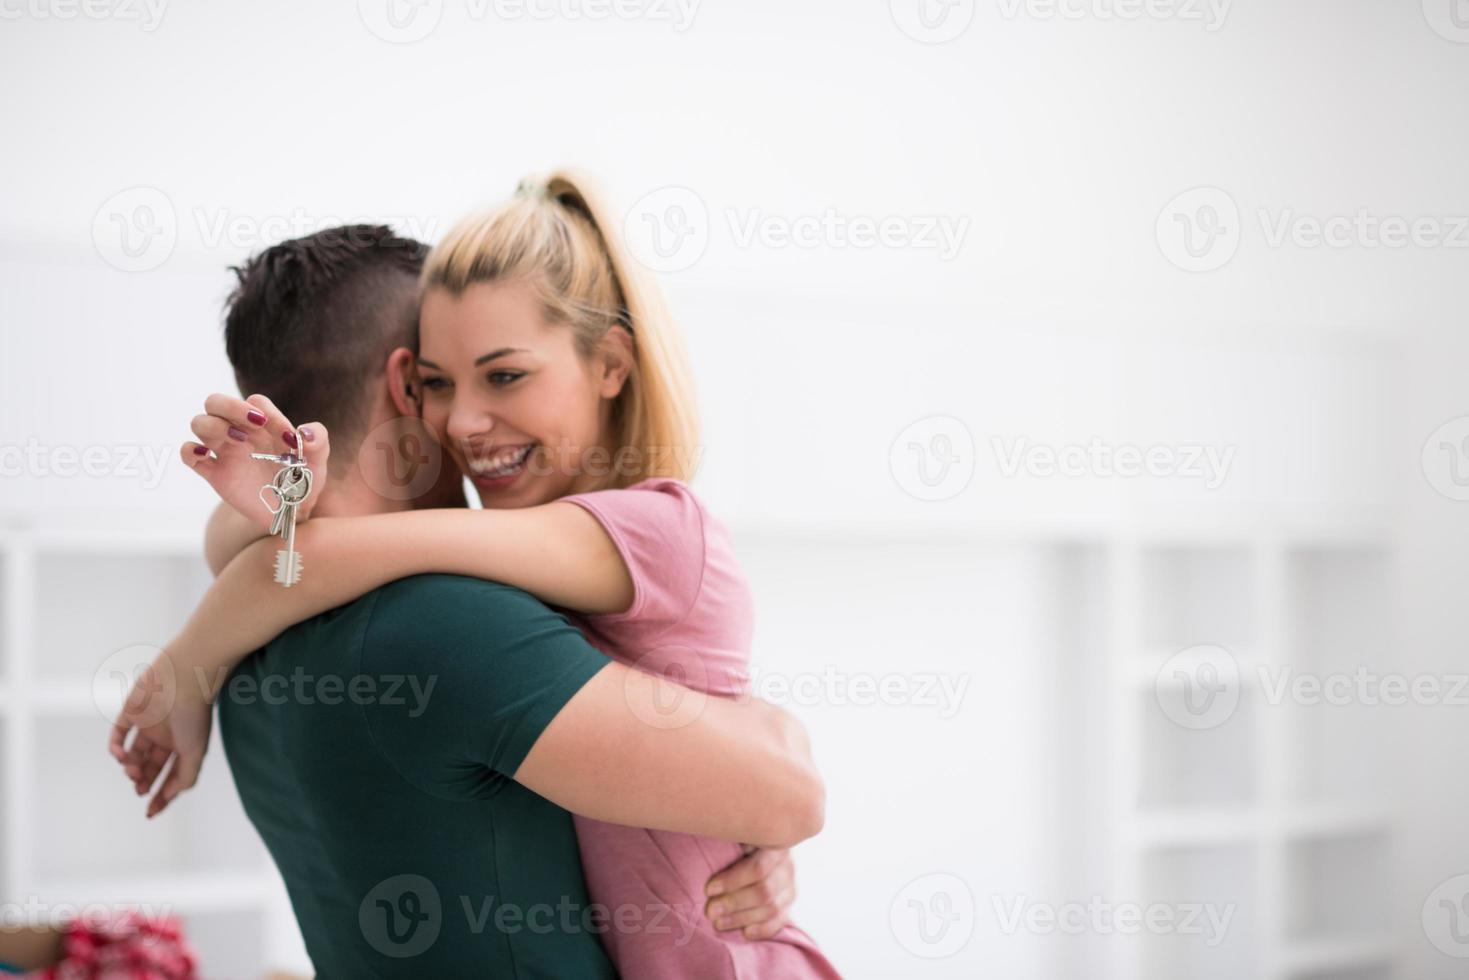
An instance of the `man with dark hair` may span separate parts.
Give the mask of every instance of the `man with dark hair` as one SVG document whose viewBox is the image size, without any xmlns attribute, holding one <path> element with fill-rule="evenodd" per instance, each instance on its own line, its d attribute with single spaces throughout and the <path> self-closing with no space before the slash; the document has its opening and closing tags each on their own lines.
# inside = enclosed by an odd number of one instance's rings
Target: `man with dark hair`
<svg viewBox="0 0 1469 980">
<path fill-rule="evenodd" d="M 363 392 L 382 377 L 389 353 L 398 348 L 416 349 L 418 312 L 416 285 L 428 249 L 423 243 L 399 237 L 387 226 L 354 225 L 275 245 L 233 270 L 239 282 L 226 304 L 225 345 L 241 393 L 265 392 L 288 419 L 317 419 L 329 429 L 338 448 L 361 442 L 369 406 Z M 352 460 L 338 455 L 338 468 Z"/>
<path fill-rule="evenodd" d="M 613 972 L 597 938 L 607 929 L 663 930 L 676 945 L 682 921 L 704 909 L 596 909 L 587 900 L 570 813 L 746 842 L 769 848 L 718 874 L 721 903 L 740 920 L 779 930 L 794 895 L 785 848 L 820 829 L 824 794 L 799 723 L 764 702 L 708 698 L 696 716 L 671 727 L 648 723 L 672 697 L 702 698 L 602 657 L 563 617 L 520 590 L 475 579 L 433 574 L 404 579 L 291 629 L 238 666 L 219 697 L 221 734 L 244 806 L 284 877 L 318 977 L 607 977 Z M 226 323 L 231 358 L 270 439 L 292 442 L 286 415 L 329 420 L 335 467 L 316 513 L 352 515 L 407 508 L 416 501 L 373 490 L 393 460 L 362 449 L 362 438 L 415 414 L 404 347 L 417 294 L 412 273 L 422 253 L 378 228 L 359 234 L 314 236 L 271 248 L 241 269 Z M 250 546 L 222 575 L 259 575 L 263 541 Z M 215 520 L 236 522 L 242 536 L 259 537 L 259 528 L 223 504 Z M 292 680 L 302 672 L 318 681 L 303 698 Z M 391 678 L 398 696 L 351 697 L 369 685 L 380 696 Z M 429 491 L 443 496 L 458 473 Z M 180 780 L 185 789 L 197 775 L 197 763 Z"/>
<path fill-rule="evenodd" d="M 399 236 L 388 226 L 352 225 L 273 245 L 232 270 L 238 281 L 226 304 L 225 345 L 241 394 L 250 393 L 271 428 L 287 420 L 313 420 L 331 434 L 331 453 L 317 446 L 314 455 L 327 459 L 330 477 L 367 467 L 366 489 L 400 483 L 399 464 L 413 469 L 421 460 L 398 460 L 397 443 L 408 434 L 421 446 L 432 434 L 398 415 L 391 402 L 381 398 L 389 371 L 406 371 L 407 363 L 393 352 L 418 349 L 418 277 L 429 248 L 421 242 Z M 216 510 L 206 537 L 208 563 L 216 574 L 247 544 L 261 535 L 260 525 L 224 503 Z M 465 507 L 462 478 L 452 466 L 439 466 L 434 484 L 396 495 L 398 507 Z M 269 465 L 232 471 L 244 481 L 231 489 L 217 486 L 225 500 L 252 501 L 271 476 Z M 342 513 L 331 501 L 341 502 L 344 492 L 309 496 L 299 515 Z M 206 413 L 195 418 L 195 433 L 202 438 L 222 424 L 206 402 Z M 283 452 L 296 448 L 282 442 L 270 451 Z M 365 449 L 373 458 L 359 458 Z"/>
</svg>

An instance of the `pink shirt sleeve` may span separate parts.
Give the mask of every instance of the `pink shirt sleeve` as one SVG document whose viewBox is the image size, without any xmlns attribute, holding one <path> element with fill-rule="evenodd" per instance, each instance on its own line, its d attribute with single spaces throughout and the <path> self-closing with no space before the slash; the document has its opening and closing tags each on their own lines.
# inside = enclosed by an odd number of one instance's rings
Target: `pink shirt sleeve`
<svg viewBox="0 0 1469 980">
<path fill-rule="evenodd" d="M 643 628 L 668 627 L 681 622 L 691 611 L 699 595 L 706 563 L 705 516 L 701 505 L 682 480 L 659 478 L 641 482 L 631 487 L 569 496 L 562 499 L 583 507 L 597 519 L 614 542 L 629 570 L 635 594 L 630 608 L 622 613 L 587 616 L 588 620 L 610 624 L 625 620 L 637 620 Z"/>
</svg>

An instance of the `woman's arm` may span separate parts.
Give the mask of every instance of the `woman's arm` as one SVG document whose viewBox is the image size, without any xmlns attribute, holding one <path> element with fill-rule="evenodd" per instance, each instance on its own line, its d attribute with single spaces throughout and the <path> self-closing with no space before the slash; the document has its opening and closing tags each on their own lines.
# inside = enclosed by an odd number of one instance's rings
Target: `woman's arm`
<svg viewBox="0 0 1469 980">
<path fill-rule="evenodd" d="M 416 574 L 442 572 L 488 579 L 516 586 L 549 603 L 590 614 L 627 610 L 633 599 L 632 580 L 615 545 L 593 516 L 575 504 L 559 502 L 536 507 L 512 510 L 432 510 L 343 518 L 315 518 L 297 528 L 296 545 L 304 568 L 299 583 L 287 589 L 273 581 L 274 554 L 284 544 L 277 538 L 260 539 L 244 548 L 219 575 L 169 651 L 178 666 L 218 683 L 236 663 L 290 626 L 351 601 L 394 580 Z"/>
<path fill-rule="evenodd" d="M 406 575 L 436 572 L 471 576 L 515 586 L 550 604 L 589 614 L 624 612 L 633 603 L 633 580 L 617 547 L 596 518 L 575 503 L 557 502 L 529 508 L 474 511 L 439 509 L 345 518 L 313 519 L 312 525 L 330 519 L 334 538 L 324 551 L 335 575 L 343 562 L 386 565 L 358 595 Z M 299 547 L 305 557 L 305 576 L 314 574 L 310 548 L 316 548 L 310 541 Z"/>
<path fill-rule="evenodd" d="M 242 515 L 229 504 L 220 502 L 206 525 L 204 550 L 206 561 L 212 574 L 218 576 L 233 558 L 253 542 L 266 535 L 258 524 Z"/>
</svg>

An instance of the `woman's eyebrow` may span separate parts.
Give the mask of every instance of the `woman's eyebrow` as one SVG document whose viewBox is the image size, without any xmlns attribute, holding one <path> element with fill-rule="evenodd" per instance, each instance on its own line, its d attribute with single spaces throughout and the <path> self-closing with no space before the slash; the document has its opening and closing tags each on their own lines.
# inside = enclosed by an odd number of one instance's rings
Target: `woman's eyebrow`
<svg viewBox="0 0 1469 980">
<path fill-rule="evenodd" d="M 474 365 L 477 367 L 487 362 L 511 353 L 522 352 L 529 352 L 524 349 L 514 348 L 502 348 L 481 356 L 475 360 Z"/>
<path fill-rule="evenodd" d="M 529 353 L 528 349 L 514 348 L 502 348 L 477 358 L 474 363 L 476 367 L 495 359 L 512 353 L 523 352 Z M 421 366 L 436 370 L 443 370 L 438 364 L 420 356 L 416 362 Z"/>
</svg>

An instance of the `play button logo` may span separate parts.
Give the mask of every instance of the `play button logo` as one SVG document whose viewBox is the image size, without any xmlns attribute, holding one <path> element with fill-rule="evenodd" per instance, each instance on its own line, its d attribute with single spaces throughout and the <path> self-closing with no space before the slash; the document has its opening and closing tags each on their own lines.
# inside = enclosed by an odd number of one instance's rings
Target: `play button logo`
<svg viewBox="0 0 1469 980">
<path fill-rule="evenodd" d="M 443 12 L 443 0 L 358 0 L 359 17 L 370 32 L 380 39 L 389 43 L 400 44 L 412 43 L 423 39 L 435 30 L 440 22 Z"/>
</svg>

